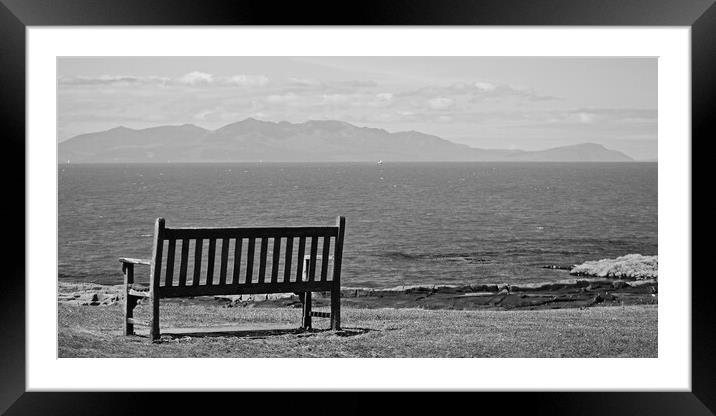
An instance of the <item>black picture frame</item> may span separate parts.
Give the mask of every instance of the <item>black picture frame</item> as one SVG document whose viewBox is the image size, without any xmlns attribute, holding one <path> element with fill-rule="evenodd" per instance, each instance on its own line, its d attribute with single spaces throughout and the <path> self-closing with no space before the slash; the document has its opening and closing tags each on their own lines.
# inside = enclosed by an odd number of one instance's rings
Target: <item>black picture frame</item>
<svg viewBox="0 0 716 416">
<path fill-rule="evenodd" d="M 201 399 L 194 394 L 165 393 L 159 397 L 145 393 L 42 393 L 25 391 L 25 227 L 28 220 L 25 201 L 25 30 L 27 26 L 113 25 L 514 25 L 691 26 L 692 70 L 692 190 L 702 177 L 695 168 L 697 157 L 708 157 L 706 152 L 694 152 L 714 137 L 711 109 L 715 108 L 716 76 L 716 7 L 711 0 L 557 0 L 541 1 L 493 0 L 486 1 L 364 0 L 357 2 L 318 2 L 148 0 L 0 0 L 0 123 L 7 162 L 2 164 L 4 201 L 1 208 L 6 229 L 2 279 L 0 290 L 0 411 L 9 414 L 93 414 L 150 412 L 149 401 L 162 402 L 164 413 L 187 409 L 200 402 L 204 412 L 227 405 L 240 407 L 243 412 L 249 403 L 266 403 L 267 399 L 255 393 L 249 398 L 236 393 Z M 692 273 L 692 388 L 690 392 L 642 392 L 626 393 L 604 392 L 484 393 L 447 399 L 450 407 L 457 404 L 498 403 L 502 413 L 596 414 L 714 414 L 716 410 L 716 365 L 712 357 L 716 352 L 716 322 L 711 295 L 711 276 Z M 405 412 L 413 409 L 445 411 L 446 399 L 434 400 L 422 395 L 420 401 L 413 398 L 390 398 Z M 326 401 L 326 396 L 304 395 L 298 400 L 271 401 L 272 411 L 295 411 L 303 401 Z M 342 402 L 341 412 L 366 408 L 364 399 L 337 395 L 327 397 Z M 692 245 L 692 259 L 704 259 L 708 245 Z M 710 228 L 707 221 L 692 208 L 692 220 L 704 219 L 697 234 L 705 234 Z"/>
</svg>

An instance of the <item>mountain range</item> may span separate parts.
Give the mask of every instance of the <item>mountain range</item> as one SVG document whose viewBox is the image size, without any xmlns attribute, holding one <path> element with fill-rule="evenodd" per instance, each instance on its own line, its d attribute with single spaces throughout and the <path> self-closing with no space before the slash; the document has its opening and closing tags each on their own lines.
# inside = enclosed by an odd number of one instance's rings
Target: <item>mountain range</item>
<svg viewBox="0 0 716 416">
<path fill-rule="evenodd" d="M 270 162 L 303 161 L 473 161 L 596 162 L 633 161 L 629 156 L 598 144 L 589 143 L 559 147 L 538 151 L 483 149 L 470 147 L 417 131 L 389 132 L 383 129 L 356 126 L 345 122 L 332 120 L 307 121 L 303 123 L 271 122 L 250 118 L 213 130 L 208 130 L 191 124 L 135 129 L 119 127 L 104 131 L 79 135 L 58 143 L 58 160 L 62 162 L 82 163 L 211 162 L 263 161 Z"/>
</svg>

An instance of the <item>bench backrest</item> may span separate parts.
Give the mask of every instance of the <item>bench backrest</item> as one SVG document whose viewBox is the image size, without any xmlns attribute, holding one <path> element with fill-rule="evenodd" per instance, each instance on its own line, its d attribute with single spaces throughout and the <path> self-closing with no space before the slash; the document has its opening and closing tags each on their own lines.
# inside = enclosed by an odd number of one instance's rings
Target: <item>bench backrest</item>
<svg viewBox="0 0 716 416">
<path fill-rule="evenodd" d="M 156 219 L 150 277 L 151 290 L 161 298 L 194 296 L 257 293 L 276 293 L 310 291 L 329 291 L 336 285 L 340 286 L 341 265 L 345 227 L 345 217 L 338 217 L 335 226 L 222 228 L 166 228 L 164 218 Z"/>
</svg>

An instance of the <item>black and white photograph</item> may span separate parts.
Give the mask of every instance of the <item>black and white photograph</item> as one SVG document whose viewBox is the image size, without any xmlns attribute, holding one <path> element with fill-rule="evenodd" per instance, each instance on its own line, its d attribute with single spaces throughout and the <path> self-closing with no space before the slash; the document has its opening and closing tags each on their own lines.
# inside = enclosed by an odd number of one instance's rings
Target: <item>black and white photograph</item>
<svg viewBox="0 0 716 416">
<path fill-rule="evenodd" d="M 0 414 L 147 413 L 156 406 L 174 414 L 201 405 L 202 412 L 258 406 L 264 410 L 371 409 L 378 403 L 352 394 L 313 395 L 317 392 L 419 392 L 418 400 L 391 400 L 401 413 L 444 411 L 445 405 L 482 409 L 486 403 L 510 414 L 710 414 L 715 407 L 712 278 L 698 269 L 708 245 L 693 239 L 708 229 L 693 200 L 709 195 L 697 185 L 709 177 L 694 169 L 712 135 L 716 8 L 711 0 L 502 1 L 310 3 L 212 1 L 0 0 L 0 113 L 4 134 L 5 252 L 0 347 Z M 265 392 L 297 392 L 293 400 L 264 401 Z M 447 400 L 429 400 L 426 392 L 464 392 Z"/>
<path fill-rule="evenodd" d="M 59 358 L 159 357 L 180 358 L 659 358 L 658 303 L 658 57 L 584 56 L 58 56 L 57 64 L 57 353 Z"/>
</svg>

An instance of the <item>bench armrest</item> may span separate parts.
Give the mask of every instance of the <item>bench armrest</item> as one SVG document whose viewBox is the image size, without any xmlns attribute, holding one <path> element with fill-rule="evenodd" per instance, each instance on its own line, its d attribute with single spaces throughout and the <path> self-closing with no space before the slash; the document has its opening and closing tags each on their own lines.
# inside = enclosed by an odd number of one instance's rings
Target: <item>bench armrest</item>
<svg viewBox="0 0 716 416">
<path fill-rule="evenodd" d="M 118 260 L 122 263 L 136 264 L 145 265 L 151 265 L 151 261 L 146 259 L 125 258 L 121 258 Z"/>
</svg>

